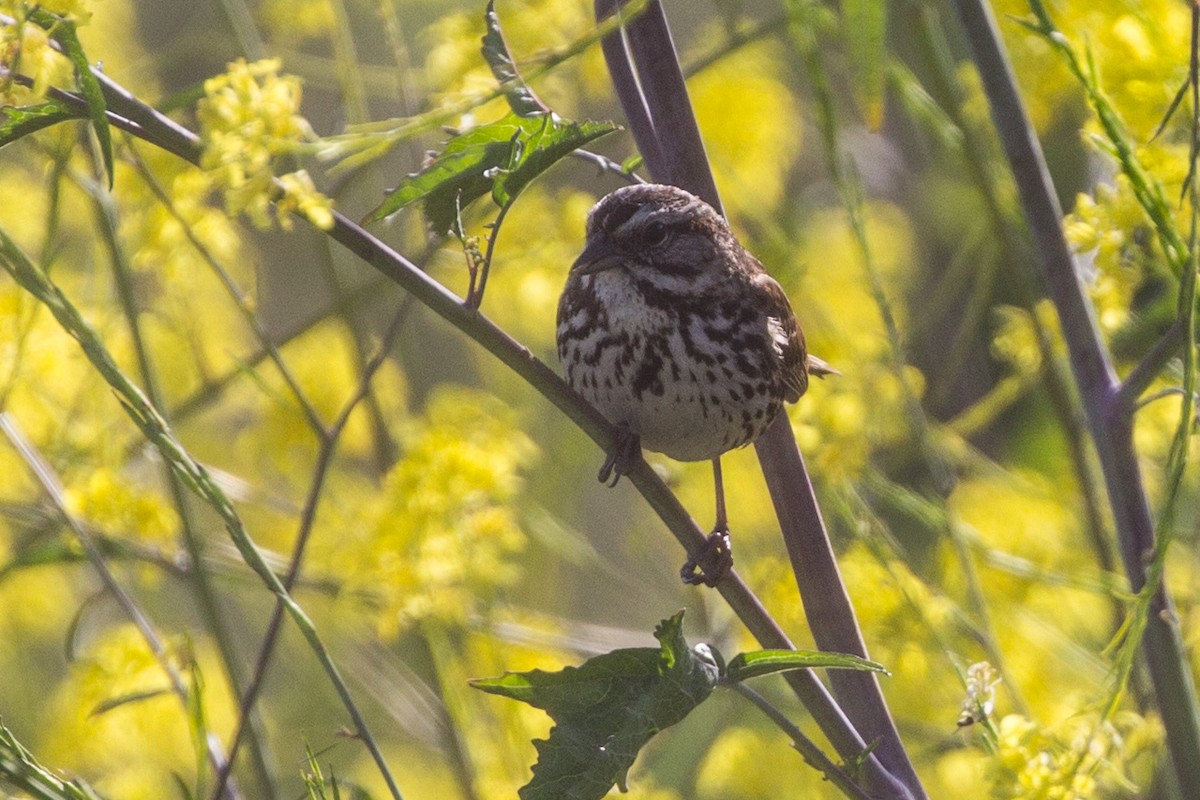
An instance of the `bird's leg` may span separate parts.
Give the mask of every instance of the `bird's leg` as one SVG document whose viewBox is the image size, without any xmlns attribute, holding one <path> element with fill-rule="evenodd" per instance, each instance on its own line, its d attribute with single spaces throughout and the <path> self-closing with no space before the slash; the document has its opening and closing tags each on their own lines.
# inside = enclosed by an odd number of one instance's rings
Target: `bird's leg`
<svg viewBox="0 0 1200 800">
<path fill-rule="evenodd" d="M 617 436 L 612 450 L 607 456 L 598 473 L 598 480 L 612 487 L 616 485 L 622 475 L 626 474 L 633 463 L 640 453 L 640 437 L 622 424 L 617 430 Z"/>
<path fill-rule="evenodd" d="M 702 584 L 714 588 L 730 571 L 733 563 L 731 545 L 726 509 L 720 457 L 712 459 L 713 466 L 716 503 L 716 522 L 701 551 L 695 557 L 690 557 L 681 569 L 681 579 L 686 583 L 692 585 Z"/>
</svg>

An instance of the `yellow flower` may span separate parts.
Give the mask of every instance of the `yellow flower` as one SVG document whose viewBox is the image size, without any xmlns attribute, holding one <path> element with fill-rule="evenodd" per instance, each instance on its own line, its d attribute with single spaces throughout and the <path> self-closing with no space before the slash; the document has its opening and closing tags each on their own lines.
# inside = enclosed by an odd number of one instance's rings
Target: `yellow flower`
<svg viewBox="0 0 1200 800">
<path fill-rule="evenodd" d="M 705 144 L 717 184 L 730 208 L 740 214 L 753 216 L 769 214 L 782 200 L 785 176 L 800 152 L 802 123 L 793 95 L 777 76 L 781 56 L 771 46 L 764 44 L 739 50 L 691 80 L 689 89 L 699 124 L 705 135 Z M 753 123 L 737 124 L 730 120 L 753 120 Z"/>
<path fill-rule="evenodd" d="M 156 544 L 170 543 L 178 523 L 174 510 L 160 496 L 140 489 L 128 478 L 119 475 L 111 469 L 99 468 L 90 473 L 82 483 L 68 490 L 68 501 L 72 509 L 83 521 L 110 536 L 123 537 Z"/>
<path fill-rule="evenodd" d="M 6 78 L 0 82 L 0 105 L 28 105 L 40 101 L 51 86 L 72 86 L 73 69 L 68 59 L 51 47 L 49 34 L 46 30 L 30 22 L 24 22 L 15 26 L 9 25 L 0 26 L 0 63 L 11 65 L 12 71 L 32 77 L 34 84 L 32 89 L 26 89 Z"/>
<path fill-rule="evenodd" d="M 535 455 L 532 443 L 516 430 L 512 413 L 494 398 L 460 389 L 441 389 L 429 399 L 424 417 L 410 423 L 403 444 L 405 455 L 386 476 L 382 490 L 359 510 L 358 518 L 345 524 L 336 542 L 326 539 L 331 550 L 315 557 L 331 564 L 334 571 L 347 576 L 349 593 L 358 589 L 382 598 L 377 620 L 383 634 L 391 636 L 424 619 L 460 627 L 485 608 L 492 596 L 519 578 L 519 568 L 511 558 L 524 547 L 525 537 L 517 523 L 514 502 L 520 487 L 519 471 Z"/>
<path fill-rule="evenodd" d="M 201 163 L 214 187 L 222 192 L 229 214 L 246 213 L 255 224 L 264 228 L 270 225 L 269 204 L 276 197 L 273 170 L 279 157 L 298 152 L 303 141 L 312 136 L 308 123 L 299 115 L 301 88 L 299 77 L 279 75 L 279 59 L 269 59 L 249 64 L 242 60 L 231 63 L 226 73 L 209 79 L 204 83 L 205 94 L 197 109 L 203 147 Z M 284 187 L 285 202 L 290 202 L 289 210 L 299 210 L 315 222 L 329 224 L 328 213 L 330 201 L 320 196 L 307 178 L 294 173 Z"/>
</svg>

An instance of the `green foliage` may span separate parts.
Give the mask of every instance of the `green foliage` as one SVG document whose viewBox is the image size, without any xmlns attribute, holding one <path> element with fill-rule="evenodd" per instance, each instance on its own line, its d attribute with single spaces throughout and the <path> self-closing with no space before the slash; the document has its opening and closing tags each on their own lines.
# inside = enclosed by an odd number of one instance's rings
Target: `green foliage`
<svg viewBox="0 0 1200 800">
<path fill-rule="evenodd" d="M 534 94 L 529 86 L 521 79 L 508 46 L 504 39 L 498 16 L 495 10 L 494 0 L 489 0 L 484 17 L 486 32 L 482 41 L 481 53 L 491 69 L 494 76 L 506 89 L 506 99 L 513 112 L 520 117 L 530 117 L 544 115 L 549 111 Z"/>
<path fill-rule="evenodd" d="M 682 611 L 660 623 L 655 632 L 660 648 L 632 648 L 612 651 L 556 673 L 538 670 L 473 681 L 472 685 L 484 691 L 516 699 L 544 710 L 557 722 L 548 739 L 534 742 L 539 755 L 532 780 L 518 792 L 524 800 L 548 800 L 552 798 L 590 799 L 603 797 L 614 784 L 626 791 L 627 774 L 639 750 L 658 732 L 680 721 L 710 694 L 719 681 L 720 668 L 709 652 L 690 649 L 682 636 Z"/>
<path fill-rule="evenodd" d="M 555 798 L 590 800 L 604 796 L 614 784 L 628 792 L 627 774 L 637 755 L 655 734 L 677 723 L 705 701 L 715 687 L 788 670 L 823 667 L 885 671 L 882 666 L 853 656 L 809 651 L 759 651 L 739 654 L 726 665 L 708 645 L 689 647 L 682 633 L 683 610 L 660 622 L 654 633 L 661 647 L 618 649 L 589 659 L 582 664 L 555 672 L 536 670 L 470 681 L 475 688 L 530 704 L 547 712 L 556 721 L 548 739 L 535 741 L 538 757 L 533 779 L 519 791 L 523 800 L 548 800 Z"/>
<path fill-rule="evenodd" d="M 381 219 L 419 200 L 423 201 L 426 216 L 434 232 L 446 233 L 455 228 L 461 209 L 488 193 L 499 208 L 509 204 L 533 179 L 574 150 L 618 128 L 614 124 L 594 122 L 571 123 L 560 120 L 550 113 L 525 118 L 514 112 L 495 122 L 484 124 L 455 135 L 430 164 L 394 189 L 383 203 L 368 215 L 367 222 Z"/>
<path fill-rule="evenodd" d="M 419 200 L 424 200 L 424 212 L 434 232 L 441 235 L 453 231 L 461 235 L 461 210 L 489 192 L 496 206 L 504 210 L 532 180 L 575 150 L 604 135 L 620 128 L 612 123 L 586 121 L 578 123 L 564 121 L 543 105 L 518 73 L 501 28 L 492 0 L 485 10 L 486 32 L 482 40 L 481 53 L 504 90 L 511 112 L 502 119 L 455 134 L 432 161 L 389 193 L 388 198 L 365 218 L 367 222 L 377 221 Z"/>
<path fill-rule="evenodd" d="M 0 121 L 0 147 L 19 140 L 38 131 L 69 120 L 85 118 L 71 107 L 56 99 L 51 99 L 34 105 L 21 107 L 7 107 L 2 110 L 3 117 Z"/>
<path fill-rule="evenodd" d="M 730 660 L 723 671 L 723 683 L 734 683 L 775 673 L 798 669 L 822 668 L 831 669 L 853 669 L 890 674 L 884 666 L 876 662 L 845 654 L 799 650 L 762 650 L 740 653 Z"/>
<path fill-rule="evenodd" d="M 9 729 L 0 720 L 0 787 L 7 786 L 25 793 L 35 800 L 103 800 L 86 782 L 76 779 L 66 780 L 44 766 L 20 743 Z"/>
</svg>

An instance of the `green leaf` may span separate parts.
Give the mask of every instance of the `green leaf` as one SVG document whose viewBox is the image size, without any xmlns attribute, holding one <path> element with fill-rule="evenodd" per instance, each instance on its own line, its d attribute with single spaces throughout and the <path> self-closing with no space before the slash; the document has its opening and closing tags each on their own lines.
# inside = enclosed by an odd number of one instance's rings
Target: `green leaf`
<svg viewBox="0 0 1200 800">
<path fill-rule="evenodd" d="M 614 123 L 585 121 L 578 123 L 566 123 L 552 114 L 541 117 L 541 125 L 532 132 L 527 141 L 520 141 L 521 149 L 505 173 L 498 174 L 493 191 L 493 200 L 499 205 L 504 205 L 517 196 L 528 184 L 558 161 L 593 140 L 618 129 Z"/>
<path fill-rule="evenodd" d="M 58 100 L 50 99 L 42 103 L 30 106 L 4 108 L 0 113 L 0 148 L 27 135 L 62 122 L 86 117 Z"/>
<path fill-rule="evenodd" d="M 567 123 L 550 114 L 534 117 L 523 117 L 510 113 L 498 121 L 478 126 L 454 136 L 426 166 L 397 187 L 382 204 L 367 216 L 366 223 L 379 220 L 419 200 L 423 201 L 426 216 L 435 232 L 445 233 L 453 229 L 460 210 L 489 192 L 498 206 L 509 202 L 538 175 L 575 149 L 617 128 L 613 123 L 601 122 Z"/>
<path fill-rule="evenodd" d="M 43 9 L 35 9 L 28 18 L 45 28 L 61 46 L 65 54 L 73 64 L 77 85 L 87 104 L 89 116 L 98 141 L 110 188 L 113 183 L 113 161 L 111 136 L 107 116 L 107 109 L 100 84 L 94 73 L 77 35 L 74 22 L 51 13 Z"/>
<path fill-rule="evenodd" d="M 882 127 L 884 108 L 883 98 L 885 67 L 887 59 L 885 44 L 887 24 L 887 0 L 843 0 L 842 6 L 844 27 L 850 64 L 854 77 L 853 83 L 857 97 L 863 109 L 868 126 L 873 130 L 878 130 Z"/>
<path fill-rule="evenodd" d="M 1163 114 L 1162 122 L 1158 123 L 1158 127 L 1154 129 L 1154 133 L 1150 137 L 1150 141 L 1155 141 L 1167 126 L 1167 123 L 1171 121 L 1171 117 L 1175 112 L 1179 105 L 1187 95 L 1187 90 L 1192 84 L 1192 78 L 1190 75 L 1184 79 L 1183 84 L 1175 94 L 1175 97 L 1171 99 L 1171 103 L 1167 108 L 1167 113 Z"/>
<path fill-rule="evenodd" d="M 193 749 L 193 755 L 198 765 L 206 762 L 209 731 L 204 705 L 205 682 L 199 663 L 194 657 L 190 657 L 187 662 L 188 676 L 188 684 L 186 700 L 189 733 Z M 197 797 L 204 795 L 198 785 L 193 793 Z M 198 782 L 201 776 L 197 776 Z"/>
<path fill-rule="evenodd" d="M 141 702 L 158 697 L 172 694 L 172 690 L 168 688 L 157 688 L 131 692 L 110 698 L 100 702 L 92 710 L 89 716 L 98 716 L 125 705 Z"/>
<path fill-rule="evenodd" d="M 724 682 L 735 683 L 751 678 L 774 673 L 805 668 L 832 668 L 879 672 L 885 674 L 890 674 L 882 665 L 853 655 L 815 651 L 797 650 L 764 650 L 739 654 L 730 660 L 725 672 Z"/>
<path fill-rule="evenodd" d="M 620 649 L 588 660 L 581 665 L 554 672 L 535 670 L 471 682 L 478 689 L 526 702 L 547 712 L 556 721 L 548 739 L 534 741 L 538 756 L 531 781 L 518 792 L 521 800 L 593 800 L 604 796 L 614 784 L 626 791 L 626 775 L 640 749 L 659 731 L 676 723 L 707 698 L 718 681 L 720 668 L 706 648 L 689 649 L 682 633 L 683 610 L 660 624 L 654 633 L 661 647 Z"/>
<path fill-rule="evenodd" d="M 487 173 L 508 163 L 513 138 L 521 133 L 519 118 L 509 115 L 499 121 L 473 128 L 450 139 L 441 153 L 435 157 L 418 173 L 411 175 L 390 194 L 383 203 L 367 216 L 366 223 L 377 221 L 419 200 L 424 200 L 426 216 L 436 233 L 444 233 L 452 229 L 459 208 L 490 192 L 493 180 Z"/>
<path fill-rule="evenodd" d="M 482 39 L 481 53 L 499 82 L 512 86 L 506 90 L 505 95 L 510 107 L 515 114 L 524 117 L 537 116 L 549 113 L 549 109 L 541 101 L 520 76 L 503 35 L 497 15 L 494 8 L 494 0 L 489 0 L 484 17 L 486 32 Z"/>
</svg>

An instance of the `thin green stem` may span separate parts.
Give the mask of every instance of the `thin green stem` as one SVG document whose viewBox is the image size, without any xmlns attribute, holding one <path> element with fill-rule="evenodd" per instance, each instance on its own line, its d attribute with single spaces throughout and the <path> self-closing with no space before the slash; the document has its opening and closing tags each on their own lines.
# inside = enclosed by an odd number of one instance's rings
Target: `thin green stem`
<svg viewBox="0 0 1200 800">
<path fill-rule="evenodd" d="M 819 771 L 847 797 L 856 800 L 871 800 L 872 796 L 856 783 L 854 779 L 845 769 L 834 762 L 785 715 L 761 694 L 740 682 L 727 686 L 748 700 L 761 711 L 792 740 L 792 745 L 812 767 Z"/>
</svg>

